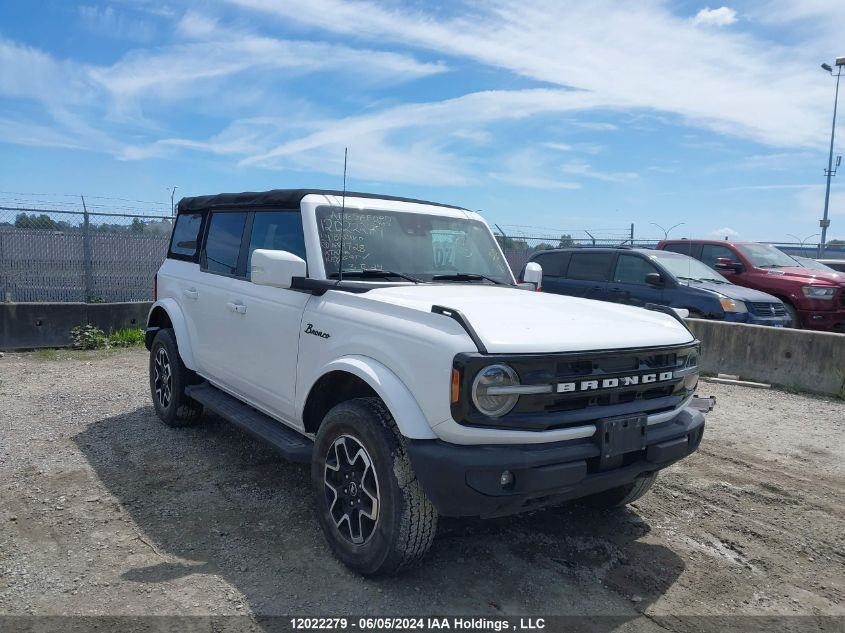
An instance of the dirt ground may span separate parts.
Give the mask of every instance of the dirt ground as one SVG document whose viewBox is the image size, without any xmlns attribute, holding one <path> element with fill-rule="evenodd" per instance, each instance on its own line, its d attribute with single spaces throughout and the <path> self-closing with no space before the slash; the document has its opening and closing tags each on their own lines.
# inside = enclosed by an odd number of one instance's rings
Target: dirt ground
<svg viewBox="0 0 845 633">
<path fill-rule="evenodd" d="M 572 506 L 498 520 L 442 520 L 436 543 L 424 564 L 397 579 L 365 580 L 349 572 L 332 557 L 313 518 L 306 466 L 291 464 L 213 415 L 196 429 L 167 429 L 154 415 L 148 394 L 146 350 L 115 352 L 6 354 L 0 361 L 0 614 L 208 615 L 212 614 L 387 615 L 428 614 L 523 614 L 616 615 L 658 630 L 673 629 L 659 618 L 674 615 L 774 615 L 845 616 L 845 403 L 834 399 L 705 383 L 699 393 L 718 397 L 699 453 L 665 471 L 652 492 L 627 510 L 600 512 Z"/>
</svg>

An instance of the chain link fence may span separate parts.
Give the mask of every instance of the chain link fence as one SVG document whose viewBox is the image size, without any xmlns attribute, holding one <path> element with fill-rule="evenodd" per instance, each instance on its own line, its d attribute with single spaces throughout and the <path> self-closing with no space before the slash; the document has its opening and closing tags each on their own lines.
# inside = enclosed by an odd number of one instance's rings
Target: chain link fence
<svg viewBox="0 0 845 633">
<path fill-rule="evenodd" d="M 25 200 L 0 197 L 0 302 L 108 302 L 147 301 L 152 299 L 154 276 L 166 255 L 172 224 L 171 211 L 160 206 L 157 214 L 136 213 L 119 202 L 81 204 L 61 201 L 54 207 L 12 206 Z M 617 231 L 596 237 L 573 237 L 567 233 L 556 237 L 495 234 L 513 272 L 518 275 L 524 265 L 534 253 L 555 248 L 582 248 L 627 246 L 654 248 L 658 239 L 633 239 L 633 225 L 630 232 Z M 818 257 L 818 244 L 774 243 L 788 254 Z M 845 258 L 845 245 L 830 244 L 825 255 L 832 258 Z M 112 208 L 124 209 L 128 212 L 112 212 Z"/>
<path fill-rule="evenodd" d="M 151 300 L 153 291 L 153 277 L 165 257 L 172 227 L 171 216 L 125 213 L 93 212 L 56 209 L 0 206 L 0 301 L 13 302 L 118 302 Z"/>
</svg>

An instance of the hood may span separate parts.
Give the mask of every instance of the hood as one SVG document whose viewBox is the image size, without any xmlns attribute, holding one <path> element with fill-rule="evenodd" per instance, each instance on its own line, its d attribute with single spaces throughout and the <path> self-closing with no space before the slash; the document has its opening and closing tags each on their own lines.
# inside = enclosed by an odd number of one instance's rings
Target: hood
<svg viewBox="0 0 845 633">
<path fill-rule="evenodd" d="M 837 272 L 820 270 L 802 267 L 788 267 L 782 268 L 764 269 L 768 275 L 799 281 L 807 284 L 812 283 L 823 285 L 845 285 L 845 274 Z"/>
<path fill-rule="evenodd" d="M 434 304 L 460 311 L 475 330 L 490 353 L 546 353 L 664 346 L 690 342 L 695 339 L 686 328 L 670 315 L 641 308 L 507 287 L 476 284 L 436 284 L 438 285 L 398 286 L 375 289 L 359 296 L 430 313 Z"/>
<path fill-rule="evenodd" d="M 708 282 L 689 282 L 688 287 L 695 289 L 705 290 L 717 293 L 728 298 L 749 302 L 781 303 L 780 300 L 770 294 L 757 290 L 733 284 L 724 284 Z"/>
</svg>

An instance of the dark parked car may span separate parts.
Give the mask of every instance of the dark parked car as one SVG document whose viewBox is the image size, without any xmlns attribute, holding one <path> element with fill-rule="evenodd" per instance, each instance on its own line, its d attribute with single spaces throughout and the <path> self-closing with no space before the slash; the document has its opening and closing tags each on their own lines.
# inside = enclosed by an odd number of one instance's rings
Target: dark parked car
<svg viewBox="0 0 845 633">
<path fill-rule="evenodd" d="M 691 257 L 670 252 L 630 248 L 585 248 L 579 249 L 559 249 L 536 253 L 529 259 L 543 267 L 542 291 L 599 300 L 643 306 L 650 303 L 689 310 L 691 317 L 713 319 L 782 327 L 791 324 L 786 309 L 781 301 L 771 295 L 732 284 L 718 273 Z"/>
</svg>

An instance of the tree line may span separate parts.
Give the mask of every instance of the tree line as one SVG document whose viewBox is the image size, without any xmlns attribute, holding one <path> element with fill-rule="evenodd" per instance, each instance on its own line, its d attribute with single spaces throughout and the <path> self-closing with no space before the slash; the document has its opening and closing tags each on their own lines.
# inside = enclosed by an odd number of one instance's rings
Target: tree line
<svg viewBox="0 0 845 633">
<path fill-rule="evenodd" d="M 172 225 L 171 220 L 165 217 L 160 220 L 146 221 L 136 217 L 128 224 L 120 224 L 103 222 L 99 223 L 89 222 L 90 231 L 105 233 L 121 233 L 155 235 L 169 235 Z M 75 224 L 64 220 L 57 220 L 45 213 L 40 214 L 23 212 L 16 215 L 14 223 L 2 222 L 0 226 L 13 226 L 19 229 L 38 229 L 63 232 L 68 231 L 77 231 L 82 229 L 84 225 L 81 221 Z"/>
</svg>

